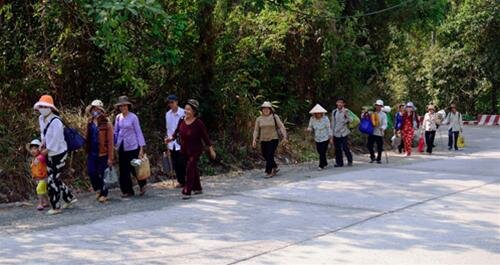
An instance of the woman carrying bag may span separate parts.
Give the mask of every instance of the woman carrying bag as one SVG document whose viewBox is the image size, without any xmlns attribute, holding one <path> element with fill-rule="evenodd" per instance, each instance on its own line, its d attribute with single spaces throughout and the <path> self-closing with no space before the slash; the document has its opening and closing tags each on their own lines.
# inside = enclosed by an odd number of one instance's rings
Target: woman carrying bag
<svg viewBox="0 0 500 265">
<path fill-rule="evenodd" d="M 261 115 L 256 120 L 254 129 L 252 147 L 256 149 L 257 141 L 260 141 L 262 154 L 266 161 L 265 178 L 273 178 L 279 171 L 279 170 L 274 158 L 276 150 L 279 144 L 280 134 L 285 144 L 287 141 L 287 133 L 284 125 L 279 116 L 274 113 L 274 109 L 271 102 L 266 101 L 261 106 Z"/>
<path fill-rule="evenodd" d="M 119 163 L 119 172 L 120 170 L 119 183 L 123 198 L 134 196 L 134 192 L 131 174 L 137 178 L 137 173 L 135 169 L 131 164 L 132 160 L 144 157 L 144 151 L 145 141 L 137 115 L 129 111 L 131 110 L 132 104 L 126 96 L 121 96 L 115 106 L 120 111 L 115 120 L 115 125 L 114 134 L 115 148 L 118 149 Z M 138 179 L 138 184 L 140 188 L 140 194 L 141 196 L 145 194 L 147 181 L 146 179 L 140 180 Z"/>
<path fill-rule="evenodd" d="M 99 202 L 104 203 L 108 201 L 108 189 L 104 182 L 104 177 L 107 167 L 112 168 L 114 155 L 113 144 L 113 127 L 106 114 L 102 101 L 98 100 L 94 100 L 86 109 L 86 113 L 91 116 L 87 124 L 85 149 L 88 155 L 87 158 L 87 167 L 92 186 L 96 194 L 96 198 Z"/>
</svg>

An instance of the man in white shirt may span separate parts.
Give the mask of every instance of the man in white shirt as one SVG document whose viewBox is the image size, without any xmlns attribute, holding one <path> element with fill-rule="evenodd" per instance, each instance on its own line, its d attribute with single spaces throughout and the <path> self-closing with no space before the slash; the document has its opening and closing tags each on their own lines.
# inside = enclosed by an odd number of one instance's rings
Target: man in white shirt
<svg viewBox="0 0 500 265">
<path fill-rule="evenodd" d="M 179 124 L 180 120 L 184 118 L 184 109 L 178 106 L 178 99 L 176 95 L 171 95 L 167 97 L 168 105 L 170 110 L 165 114 L 166 122 L 166 129 L 167 135 L 166 139 L 172 137 Z M 168 151 L 171 155 L 173 166 L 175 170 L 178 183 L 177 187 L 180 188 L 185 185 L 186 165 L 185 160 L 182 156 L 180 151 L 182 146 L 175 140 L 167 143 L 168 147 L 167 153 Z"/>
<path fill-rule="evenodd" d="M 383 139 L 385 131 L 387 127 L 387 117 L 385 113 L 382 109 L 384 105 L 383 101 L 379 99 L 375 104 L 375 112 L 371 115 L 375 115 L 377 120 L 374 126 L 374 130 L 373 134 L 368 136 L 368 142 L 367 146 L 369 150 L 371 159 L 370 163 L 376 162 L 381 165 L 381 160 L 383 149 L 384 140 Z M 377 145 L 377 153 L 378 151 L 377 157 L 375 157 L 374 148 L 375 142 Z"/>
</svg>

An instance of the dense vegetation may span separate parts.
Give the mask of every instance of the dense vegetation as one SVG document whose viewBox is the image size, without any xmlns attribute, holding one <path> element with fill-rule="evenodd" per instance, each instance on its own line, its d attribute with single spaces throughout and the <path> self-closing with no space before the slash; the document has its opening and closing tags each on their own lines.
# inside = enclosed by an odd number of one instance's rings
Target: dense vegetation
<svg viewBox="0 0 500 265">
<path fill-rule="evenodd" d="M 140 117 L 148 137 L 148 152 L 160 153 L 164 124 L 165 96 L 174 92 L 183 99 L 198 98 L 201 102 L 203 115 L 226 162 L 236 161 L 243 167 L 248 160 L 238 158 L 256 155 L 248 146 L 253 119 L 257 114 L 257 106 L 265 99 L 275 101 L 291 129 L 300 128 L 308 116 L 306 111 L 317 101 L 332 110 L 336 96 L 344 96 L 354 111 L 380 97 L 390 104 L 413 100 L 421 110 L 431 101 L 443 108 L 452 102 L 458 103 L 462 111 L 471 114 L 498 112 L 499 68 L 499 3 L 495 0 L 200 0 L 73 0 L 54 1 L 0 0 L 0 139 L 0 201 L 15 199 L 15 195 L 24 195 L 31 182 L 24 172 L 25 153 L 22 145 L 36 135 L 36 115 L 30 108 L 42 93 L 51 93 L 62 108 L 66 118 L 82 127 L 85 121 L 81 112 L 92 99 L 100 98 L 110 106 L 119 95 L 126 94 L 134 98 L 136 111 Z M 378 14 L 364 15 L 372 11 L 386 10 Z"/>
</svg>

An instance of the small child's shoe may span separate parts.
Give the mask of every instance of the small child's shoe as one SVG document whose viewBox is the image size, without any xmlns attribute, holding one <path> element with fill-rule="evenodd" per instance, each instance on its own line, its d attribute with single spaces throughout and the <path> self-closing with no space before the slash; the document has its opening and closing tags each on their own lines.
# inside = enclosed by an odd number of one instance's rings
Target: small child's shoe
<svg viewBox="0 0 500 265">
<path fill-rule="evenodd" d="M 39 211 L 43 211 L 45 207 L 41 204 L 39 204 L 36 209 Z"/>
</svg>

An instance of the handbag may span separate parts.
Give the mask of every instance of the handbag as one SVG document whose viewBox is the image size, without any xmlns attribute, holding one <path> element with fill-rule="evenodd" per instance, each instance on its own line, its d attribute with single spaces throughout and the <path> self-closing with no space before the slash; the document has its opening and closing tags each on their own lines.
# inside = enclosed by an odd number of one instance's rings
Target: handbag
<svg viewBox="0 0 500 265">
<path fill-rule="evenodd" d="M 460 134 L 457 139 L 457 147 L 460 148 L 464 148 L 465 146 L 465 140 L 462 134 Z"/>
<path fill-rule="evenodd" d="M 278 137 L 279 141 L 282 141 L 284 137 L 281 131 L 278 126 L 275 114 L 273 112 L 273 117 L 275 125 L 275 127 Z"/>
<path fill-rule="evenodd" d="M 421 134 L 419 139 L 418 146 L 418 152 L 422 152 L 420 153 L 424 152 L 425 142 L 423 134 Z"/>
<path fill-rule="evenodd" d="M 145 154 L 142 159 L 134 159 L 131 161 L 131 165 L 136 169 L 136 176 L 138 180 L 144 180 L 148 179 L 151 175 L 150 163 L 148 158 L 146 154 Z"/>
<path fill-rule="evenodd" d="M 374 131 L 374 126 L 373 126 L 371 118 L 369 114 L 365 114 L 361 120 L 359 126 L 359 131 L 364 134 L 372 135 Z"/>
<path fill-rule="evenodd" d="M 348 108 L 348 115 L 351 119 L 352 121 L 348 124 L 349 129 L 353 129 L 359 126 L 360 122 L 360 118 L 354 113 L 350 110 Z"/>
</svg>

